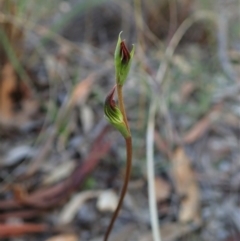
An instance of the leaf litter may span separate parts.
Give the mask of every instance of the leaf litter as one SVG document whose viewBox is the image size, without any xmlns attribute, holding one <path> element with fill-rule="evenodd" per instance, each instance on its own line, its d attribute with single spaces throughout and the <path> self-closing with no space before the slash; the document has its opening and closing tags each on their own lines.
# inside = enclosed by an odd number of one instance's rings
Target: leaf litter
<svg viewBox="0 0 240 241">
<path fill-rule="evenodd" d="M 78 41 L 74 43 L 54 33 L 50 42 L 42 47 L 32 45 L 48 34 L 50 27 L 58 17 L 58 11 L 53 8 L 51 14 L 43 7 L 45 14 L 50 17 L 41 23 L 46 25 L 35 28 L 35 32 L 29 27 L 22 30 L 26 36 L 25 40 L 29 47 L 14 48 L 18 60 L 30 79 L 30 83 L 20 75 L 12 63 L 0 48 L 1 62 L 0 97 L 0 219 L 0 236 L 12 241 L 14 236 L 27 240 L 44 240 L 48 241 L 69 240 L 101 240 L 117 200 L 117 194 L 121 186 L 124 167 L 121 139 L 106 124 L 103 118 L 102 106 L 104 97 L 113 81 L 112 51 L 115 44 L 114 30 L 109 36 L 103 26 L 92 32 L 84 28 Z M 197 30 L 201 40 L 196 44 L 180 45 L 178 53 L 173 57 L 167 79 L 170 86 L 166 86 L 167 92 L 169 119 L 173 124 L 173 139 L 169 138 L 165 127 L 167 123 L 164 115 L 160 111 L 155 132 L 155 170 L 156 174 L 155 181 L 159 216 L 163 240 L 168 241 L 191 239 L 194 235 L 200 240 L 216 240 L 227 241 L 239 236 L 238 214 L 239 204 L 239 142 L 240 138 L 239 99 L 239 83 L 230 83 L 222 69 L 216 64 L 218 60 L 210 59 L 205 50 L 207 31 L 203 32 L 200 26 Z M 147 29 L 141 38 L 147 47 L 144 51 L 148 69 L 144 71 L 143 60 L 137 54 L 131 79 L 125 97 L 129 99 L 130 107 L 130 123 L 133 127 L 134 143 L 134 168 L 131 183 L 140 180 L 142 184 L 129 189 L 125 203 L 116 224 L 114 237 L 118 240 L 152 240 L 149 215 L 145 175 L 145 115 L 138 114 L 149 104 L 149 91 L 144 81 L 151 79 L 150 74 L 155 73 L 164 49 L 152 46 L 154 37 Z M 156 21 L 160 15 L 153 0 L 142 11 L 154 10 L 152 14 L 146 11 L 147 21 L 151 31 L 159 37 L 167 33 L 156 32 L 160 22 L 167 28 L 163 21 Z M 82 23 L 91 24 L 86 20 L 99 8 L 95 5 L 91 10 L 79 14 L 79 27 Z M 239 69 L 238 50 L 232 47 L 229 55 L 236 71 Z M 108 5 L 99 5 L 100 9 L 113 9 L 117 16 L 121 8 L 116 2 Z M 131 39 L 133 31 L 123 29 L 127 39 Z M 69 23 L 68 31 L 76 27 L 74 21 Z M 141 117 L 141 125 L 137 125 L 136 116 Z M 11 43 L 15 47 L 16 38 L 11 37 Z M 191 1 L 185 1 L 187 12 Z M 144 83 L 144 88 L 138 89 L 139 82 Z M 213 49 L 209 48 L 209 54 L 216 55 Z M 29 67 L 34 67 L 33 75 L 30 72 Z M 24 64 L 31 62 L 28 69 Z M 101 21 L 106 12 L 102 11 Z M 100 196 L 104 201 L 100 206 Z M 167 37 L 171 38 L 172 29 Z M 194 37 L 194 28 L 190 32 Z M 42 85 L 41 78 L 46 79 Z M 129 10 L 132 6 L 126 3 Z M 20 98 L 16 101 L 12 96 Z M 139 102 L 139 92 L 142 98 Z M 23 39 L 19 38 L 19 44 Z"/>
</svg>

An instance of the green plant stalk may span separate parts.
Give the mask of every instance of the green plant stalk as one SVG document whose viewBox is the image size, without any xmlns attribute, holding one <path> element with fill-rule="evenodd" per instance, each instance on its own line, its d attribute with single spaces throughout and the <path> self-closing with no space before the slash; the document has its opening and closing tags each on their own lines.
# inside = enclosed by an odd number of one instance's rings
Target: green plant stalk
<svg viewBox="0 0 240 241">
<path fill-rule="evenodd" d="M 118 100 L 119 108 L 123 116 L 124 121 L 130 134 L 131 137 L 131 135 L 130 130 L 127 118 L 124 104 L 122 91 L 123 85 L 121 85 L 117 84 L 117 90 Z"/>
<path fill-rule="evenodd" d="M 116 219 L 122 206 L 124 198 L 126 194 L 130 177 L 131 173 L 132 165 L 132 139 L 129 127 L 128 122 L 126 115 L 124 103 L 122 93 L 122 85 L 117 85 L 118 100 L 120 111 L 122 112 L 123 118 L 128 130 L 130 135 L 129 136 L 125 138 L 126 150 L 126 169 L 124 181 L 118 204 L 116 209 L 112 217 L 109 225 L 107 230 L 105 234 L 104 241 L 107 241 Z"/>
</svg>

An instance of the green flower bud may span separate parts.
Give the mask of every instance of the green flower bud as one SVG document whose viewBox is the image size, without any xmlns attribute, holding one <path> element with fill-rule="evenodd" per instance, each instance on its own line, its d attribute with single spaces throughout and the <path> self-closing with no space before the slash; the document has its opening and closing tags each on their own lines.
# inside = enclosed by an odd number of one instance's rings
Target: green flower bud
<svg viewBox="0 0 240 241">
<path fill-rule="evenodd" d="M 106 98 L 104 108 L 104 112 L 106 117 L 110 124 L 111 124 L 126 138 L 130 136 L 129 132 L 125 123 L 123 119 L 123 116 L 120 110 L 117 106 L 114 99 L 113 99 L 116 86 L 115 86 L 111 92 L 110 92 Z"/>
<path fill-rule="evenodd" d="M 118 41 L 117 44 L 115 51 L 115 57 L 114 55 L 115 64 L 116 78 L 117 84 L 122 85 L 123 85 L 126 80 L 127 76 L 129 72 L 130 67 L 133 55 L 134 55 L 134 46 L 131 52 L 130 53 L 126 46 L 124 41 L 121 38 L 122 31 L 119 35 Z"/>
</svg>

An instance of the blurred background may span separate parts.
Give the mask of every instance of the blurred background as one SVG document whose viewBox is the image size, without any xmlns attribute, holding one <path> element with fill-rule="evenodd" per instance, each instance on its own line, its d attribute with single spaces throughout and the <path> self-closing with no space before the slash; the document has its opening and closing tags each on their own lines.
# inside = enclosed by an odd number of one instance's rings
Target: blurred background
<svg viewBox="0 0 240 241">
<path fill-rule="evenodd" d="M 115 83 L 113 56 L 118 36 L 121 30 L 129 50 L 135 44 L 135 54 L 130 73 L 124 88 L 124 97 L 133 139 L 133 168 L 128 191 L 120 214 L 114 226 L 112 241 L 160 241 L 153 239 L 148 204 L 148 194 L 147 163 L 154 161 L 155 176 L 148 177 L 154 180 L 158 216 L 163 241 L 240 241 L 240 5 L 239 0 L 121 0 L 50 0 L 35 1 L 27 0 L 0 0 L 0 241 L 97 241 L 102 239 L 117 204 L 125 173 L 125 146 L 122 136 L 110 126 L 104 118 L 103 105 L 105 98 Z M 153 156 L 145 155 L 153 150 Z"/>
</svg>

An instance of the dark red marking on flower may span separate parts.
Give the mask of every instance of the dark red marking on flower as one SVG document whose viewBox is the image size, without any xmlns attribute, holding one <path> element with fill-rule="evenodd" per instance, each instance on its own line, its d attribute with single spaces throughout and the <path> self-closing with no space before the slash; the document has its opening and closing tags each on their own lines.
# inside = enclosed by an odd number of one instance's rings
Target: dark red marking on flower
<svg viewBox="0 0 240 241">
<path fill-rule="evenodd" d="M 115 85 L 114 87 L 107 96 L 105 100 L 105 104 L 109 106 L 113 109 L 116 107 L 116 103 L 114 99 L 113 99 L 116 87 Z"/>
<path fill-rule="evenodd" d="M 130 58 L 130 53 L 126 46 L 124 41 L 121 41 L 120 46 L 120 51 L 122 63 L 123 63 L 125 64 L 129 62 Z"/>
</svg>

